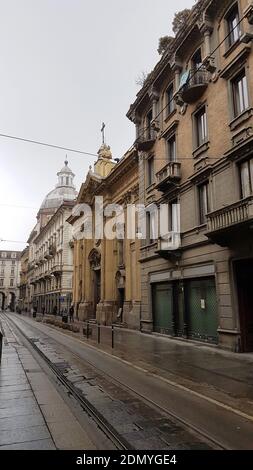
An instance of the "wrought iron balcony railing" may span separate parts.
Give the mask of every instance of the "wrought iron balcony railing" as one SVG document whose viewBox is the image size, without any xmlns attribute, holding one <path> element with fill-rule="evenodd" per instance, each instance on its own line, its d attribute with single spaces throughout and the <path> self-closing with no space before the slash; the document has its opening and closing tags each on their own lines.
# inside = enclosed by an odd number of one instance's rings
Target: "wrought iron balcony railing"
<svg viewBox="0 0 253 470">
<path fill-rule="evenodd" d="M 156 139 L 156 133 L 154 129 L 150 126 L 150 128 L 145 129 L 147 128 L 141 129 L 139 131 L 139 135 L 136 140 L 135 142 L 135 146 L 141 151 L 147 151 L 151 149 Z"/>
<path fill-rule="evenodd" d="M 199 99 L 202 95 L 206 89 L 210 80 L 210 72 L 203 66 L 196 69 L 192 69 L 185 74 L 179 93 L 184 103 L 193 103 Z"/>
</svg>

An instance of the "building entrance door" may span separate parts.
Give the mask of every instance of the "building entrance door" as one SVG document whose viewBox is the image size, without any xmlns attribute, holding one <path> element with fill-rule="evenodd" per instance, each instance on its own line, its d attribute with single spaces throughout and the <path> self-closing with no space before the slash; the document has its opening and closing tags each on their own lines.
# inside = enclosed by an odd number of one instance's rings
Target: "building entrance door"
<svg viewBox="0 0 253 470">
<path fill-rule="evenodd" d="M 96 319 L 96 316 L 97 306 L 99 303 L 101 299 L 101 270 L 99 269 L 95 269 L 97 270 L 93 270 L 92 275 L 93 279 L 92 282 L 93 286 L 93 290 L 92 297 L 93 295 L 92 304 L 92 308 L 90 316 L 90 319 Z"/>
<path fill-rule="evenodd" d="M 188 337 L 196 340 L 205 341 L 216 344 L 218 343 L 218 332 L 217 334 L 218 326 L 217 301 L 215 281 L 215 278 L 209 278 L 205 279 L 188 280 L 185 285 L 186 297 L 186 309 Z"/>
<path fill-rule="evenodd" d="M 154 331 L 163 334 L 174 335 L 173 316 L 173 285 L 168 283 L 163 283 L 161 284 L 154 284 L 152 288 L 153 311 Z"/>
<path fill-rule="evenodd" d="M 253 259 L 249 259 L 236 262 L 235 267 L 237 286 L 238 295 L 239 313 L 241 333 L 241 351 L 245 353 L 248 352 L 253 352 Z"/>
</svg>

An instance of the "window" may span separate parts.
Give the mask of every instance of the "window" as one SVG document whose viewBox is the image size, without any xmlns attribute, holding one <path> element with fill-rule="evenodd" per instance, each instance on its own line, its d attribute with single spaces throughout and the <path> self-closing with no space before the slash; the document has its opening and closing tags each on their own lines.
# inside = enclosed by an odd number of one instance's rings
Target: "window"
<svg viewBox="0 0 253 470">
<path fill-rule="evenodd" d="M 147 242 L 150 244 L 154 243 L 157 239 L 158 238 L 157 227 L 157 216 L 156 212 L 151 210 L 146 213 L 147 217 L 146 216 L 147 228 Z"/>
<path fill-rule="evenodd" d="M 0 287 L 3 287 L 4 285 L 4 279 L 0 279 Z"/>
<path fill-rule="evenodd" d="M 167 108 L 167 115 L 166 117 L 170 115 L 174 110 L 175 109 L 174 98 L 174 89 L 173 84 L 169 86 L 166 92 Z"/>
<path fill-rule="evenodd" d="M 207 118 L 206 109 L 205 107 L 195 114 L 196 136 L 196 141 L 197 147 L 198 147 L 205 143 L 207 140 L 208 135 L 207 134 Z"/>
<path fill-rule="evenodd" d="M 16 253 L 12 253 L 11 256 L 11 258 L 16 258 Z"/>
<path fill-rule="evenodd" d="M 123 266 L 124 264 L 124 240 L 119 239 L 117 242 L 118 244 L 118 262 L 119 266 Z"/>
<path fill-rule="evenodd" d="M 180 233 L 180 212 L 179 205 L 177 200 L 175 200 L 169 203 L 169 231 L 175 233 Z"/>
<path fill-rule="evenodd" d="M 151 123 L 153 119 L 153 113 L 151 109 L 147 115 L 146 122 L 147 120 L 146 124 L 147 130 L 147 137 L 148 139 L 152 139 L 152 133 L 153 135 L 152 130 Z"/>
<path fill-rule="evenodd" d="M 154 158 L 152 157 L 147 160 L 147 183 L 149 187 L 154 181 Z"/>
<path fill-rule="evenodd" d="M 242 198 L 245 198 L 250 196 L 253 192 L 253 158 L 251 158 L 251 159 L 241 164 L 240 167 L 241 188 L 241 192 Z"/>
<path fill-rule="evenodd" d="M 168 138 L 167 145 L 168 157 L 169 161 L 176 161 L 176 137 L 174 134 L 169 140 Z"/>
<path fill-rule="evenodd" d="M 233 102 L 234 113 L 234 117 L 236 117 L 249 107 L 248 89 L 247 84 L 247 79 L 245 73 L 245 69 L 244 71 L 240 73 L 237 77 L 232 80 Z"/>
<path fill-rule="evenodd" d="M 200 185 L 198 189 L 199 195 L 199 219 L 200 225 L 202 225 L 206 223 L 206 216 L 209 211 L 209 206 L 208 187 L 208 183 L 206 183 L 201 185 Z"/>
<path fill-rule="evenodd" d="M 14 279 L 10 279 L 10 287 L 13 287 L 14 285 Z"/>
<path fill-rule="evenodd" d="M 15 261 L 12 261 L 12 265 L 15 265 Z"/>
<path fill-rule="evenodd" d="M 15 272 L 14 273 L 14 268 L 12 268 L 11 271 L 11 275 L 14 276 Z"/>
<path fill-rule="evenodd" d="M 202 67 L 202 58 L 201 49 L 198 49 L 192 58 L 192 67 L 195 71 Z"/>
<path fill-rule="evenodd" d="M 7 257 L 7 253 L 6 252 L 2 252 L 1 256 L 2 258 L 6 258 Z"/>
<path fill-rule="evenodd" d="M 234 5 L 232 9 L 231 9 L 226 17 L 227 27 L 227 31 L 229 35 L 228 38 L 228 47 L 231 47 L 235 42 L 239 40 L 241 32 L 240 33 L 239 15 L 238 4 Z"/>
</svg>

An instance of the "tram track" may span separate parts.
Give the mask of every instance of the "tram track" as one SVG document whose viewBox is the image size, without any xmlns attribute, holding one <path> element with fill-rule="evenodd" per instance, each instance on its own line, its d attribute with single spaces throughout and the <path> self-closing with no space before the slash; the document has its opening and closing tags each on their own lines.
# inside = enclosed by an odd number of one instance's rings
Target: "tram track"
<svg viewBox="0 0 253 470">
<path fill-rule="evenodd" d="M 10 324 L 16 329 L 21 336 L 21 338 L 23 337 L 43 360 L 52 371 L 57 379 L 74 398 L 81 407 L 95 422 L 99 428 L 106 436 L 116 447 L 119 450 L 130 450 L 134 448 L 115 431 L 115 430 L 91 404 L 80 392 L 67 380 L 61 372 L 47 357 L 37 346 L 34 341 L 31 340 L 16 323 L 12 321 L 4 315 L 6 323 L 10 326 Z M 34 331 L 37 328 L 33 327 Z"/>
<path fill-rule="evenodd" d="M 114 428 L 78 390 L 67 380 L 63 374 L 47 357 L 37 346 L 35 341 L 28 337 L 23 330 L 14 320 L 4 315 L 7 322 L 10 325 L 21 335 L 45 362 L 53 372 L 57 379 L 75 399 L 86 413 L 93 418 L 95 422 L 111 442 L 115 445 L 117 449 L 124 450 L 131 450 L 135 448 L 114 429 Z M 118 379 L 114 376 L 96 366 L 86 358 L 85 363 L 122 388 L 128 391 L 139 399 L 169 418 L 172 419 L 184 429 L 194 433 L 198 437 L 200 441 L 204 442 L 210 446 L 210 448 L 217 450 L 231 450 L 228 446 L 222 444 L 212 436 L 202 430 L 199 429 L 191 423 L 171 411 L 163 407 L 137 390 Z M 52 339 L 48 334 L 30 323 L 24 321 L 25 324 L 37 334 L 39 333 Z M 78 353 L 73 351 L 71 347 L 65 344 L 64 347 L 70 352 L 72 356 L 79 360 L 83 361 L 83 358 Z M 52 337 L 56 344 L 61 345 L 54 336 Z M 63 332 L 56 332 L 58 333 L 64 336 Z"/>
</svg>

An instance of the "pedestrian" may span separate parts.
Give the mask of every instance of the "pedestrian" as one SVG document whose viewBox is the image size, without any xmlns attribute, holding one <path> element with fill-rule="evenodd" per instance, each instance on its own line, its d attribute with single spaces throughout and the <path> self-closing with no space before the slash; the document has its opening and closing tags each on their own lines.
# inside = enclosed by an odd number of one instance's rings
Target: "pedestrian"
<svg viewBox="0 0 253 470">
<path fill-rule="evenodd" d="M 74 308 L 73 304 L 72 304 L 69 310 L 70 323 L 71 322 L 73 322 L 74 312 Z"/>
<path fill-rule="evenodd" d="M 68 312 L 66 308 L 65 308 L 62 313 L 62 322 L 67 323 L 68 323 Z"/>
<path fill-rule="evenodd" d="M 53 309 L 53 315 L 57 316 L 57 306 L 55 305 Z"/>
</svg>

